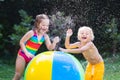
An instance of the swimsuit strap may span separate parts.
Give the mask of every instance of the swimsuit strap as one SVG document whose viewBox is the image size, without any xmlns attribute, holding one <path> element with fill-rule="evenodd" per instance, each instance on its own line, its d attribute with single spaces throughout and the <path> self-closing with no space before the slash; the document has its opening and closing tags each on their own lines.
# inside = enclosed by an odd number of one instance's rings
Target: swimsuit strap
<svg viewBox="0 0 120 80">
<path fill-rule="evenodd" d="M 34 35 L 37 35 L 36 31 L 34 30 L 33 29 Z"/>
</svg>

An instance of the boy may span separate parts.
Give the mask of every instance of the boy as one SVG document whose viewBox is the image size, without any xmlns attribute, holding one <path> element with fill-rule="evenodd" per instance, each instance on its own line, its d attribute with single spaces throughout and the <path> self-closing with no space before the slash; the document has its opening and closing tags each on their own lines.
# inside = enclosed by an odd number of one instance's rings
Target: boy
<svg viewBox="0 0 120 80">
<path fill-rule="evenodd" d="M 80 41 L 81 42 L 76 42 L 72 44 L 70 44 L 70 37 L 73 33 L 71 29 L 68 29 L 66 34 L 65 45 L 65 47 L 68 49 L 59 48 L 60 50 L 65 52 L 74 53 L 79 54 L 77 53 L 82 53 L 84 57 L 88 62 L 85 73 L 85 80 L 103 80 L 104 72 L 104 62 L 101 56 L 98 51 L 98 50 L 92 41 L 94 40 L 94 36 L 93 32 L 91 28 L 86 26 L 82 26 L 84 27 L 80 27 L 78 31 L 78 38 Z M 72 49 L 73 48 L 75 49 Z"/>
</svg>

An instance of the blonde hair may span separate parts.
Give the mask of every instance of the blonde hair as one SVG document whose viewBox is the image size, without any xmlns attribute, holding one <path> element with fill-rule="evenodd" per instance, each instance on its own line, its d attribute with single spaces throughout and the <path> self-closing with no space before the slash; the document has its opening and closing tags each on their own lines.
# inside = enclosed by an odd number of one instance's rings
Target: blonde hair
<svg viewBox="0 0 120 80">
<path fill-rule="evenodd" d="M 92 28 L 91 28 L 87 26 L 82 26 L 84 27 L 80 27 L 78 31 L 78 37 L 77 35 L 79 41 L 81 39 L 79 38 L 81 30 L 86 29 L 90 31 L 91 37 L 92 42 L 94 39 L 94 34 Z"/>
</svg>

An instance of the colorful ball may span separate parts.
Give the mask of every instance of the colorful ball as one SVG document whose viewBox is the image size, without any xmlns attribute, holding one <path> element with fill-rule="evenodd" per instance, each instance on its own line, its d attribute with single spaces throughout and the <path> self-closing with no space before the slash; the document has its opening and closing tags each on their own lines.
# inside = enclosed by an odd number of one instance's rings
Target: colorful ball
<svg viewBox="0 0 120 80">
<path fill-rule="evenodd" d="M 59 51 L 47 51 L 39 54 L 31 60 L 27 67 L 25 71 L 24 80 L 84 80 L 84 71 L 81 64 L 80 63 L 75 57 L 70 54 Z"/>
</svg>

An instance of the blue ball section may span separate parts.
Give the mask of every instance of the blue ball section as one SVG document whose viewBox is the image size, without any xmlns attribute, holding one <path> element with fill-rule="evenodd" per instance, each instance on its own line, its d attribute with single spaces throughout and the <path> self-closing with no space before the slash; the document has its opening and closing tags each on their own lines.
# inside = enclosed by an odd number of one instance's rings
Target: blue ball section
<svg viewBox="0 0 120 80">
<path fill-rule="evenodd" d="M 52 67 L 52 80 L 84 80 L 84 71 L 79 61 L 73 56 L 67 53 L 62 52 L 58 51 L 54 52 L 53 62 Z"/>
</svg>

